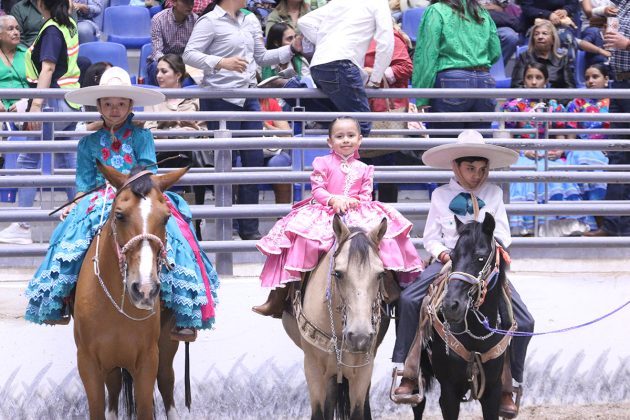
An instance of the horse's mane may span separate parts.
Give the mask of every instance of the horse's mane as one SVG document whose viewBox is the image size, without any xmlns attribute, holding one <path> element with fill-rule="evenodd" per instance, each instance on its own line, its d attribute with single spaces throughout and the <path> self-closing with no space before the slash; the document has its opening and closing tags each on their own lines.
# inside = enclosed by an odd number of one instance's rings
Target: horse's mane
<svg viewBox="0 0 630 420">
<path fill-rule="evenodd" d="M 129 187 L 134 194 L 139 197 L 144 197 L 150 192 L 154 185 L 151 179 L 151 174 L 146 174 L 133 181 L 129 186 Z M 146 169 L 146 167 L 139 165 L 135 165 L 130 172 L 130 177 Z"/>
<path fill-rule="evenodd" d="M 359 233 L 350 240 L 350 247 L 348 257 L 350 262 L 356 256 L 358 264 L 364 264 L 368 261 L 369 255 L 369 250 L 373 245 L 368 237 L 366 232 L 362 228 L 358 227 L 350 227 L 349 229 L 350 233 Z"/>
</svg>

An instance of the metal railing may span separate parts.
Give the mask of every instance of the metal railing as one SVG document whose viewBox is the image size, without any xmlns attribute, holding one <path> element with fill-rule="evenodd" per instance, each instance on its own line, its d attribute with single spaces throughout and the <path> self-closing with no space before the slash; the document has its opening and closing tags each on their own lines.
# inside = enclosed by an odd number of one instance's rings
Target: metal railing
<svg viewBox="0 0 630 420">
<path fill-rule="evenodd" d="M 232 205 L 231 186 L 241 184 L 308 183 L 310 173 L 305 165 L 291 170 L 252 168 L 232 168 L 231 150 L 274 148 L 299 150 L 311 148 L 327 148 L 323 130 L 302 130 L 304 121 L 326 121 L 348 113 L 284 112 L 232 112 L 148 113 L 141 112 L 136 115 L 136 120 L 204 120 L 220 122 L 220 130 L 186 131 L 156 131 L 154 136 L 185 137 L 176 139 L 156 139 L 156 149 L 160 151 L 215 150 L 215 167 L 211 169 L 198 169 L 187 174 L 179 181 L 180 185 L 215 185 L 215 205 L 191 206 L 194 218 L 211 218 L 216 220 L 216 240 L 201 243 L 205 251 L 217 253 L 217 270 L 222 274 L 230 274 L 232 270 L 232 252 L 255 251 L 254 241 L 232 241 L 232 218 L 246 217 L 277 218 L 289 212 L 290 205 Z M 87 133 L 51 131 L 52 121 L 92 121 L 100 118 L 98 113 L 42 113 L 0 113 L 0 121 L 44 121 L 43 131 L 0 131 L 0 136 L 22 136 L 41 140 L 0 142 L 0 153 L 34 152 L 51 153 L 76 150 L 77 140 L 53 140 L 60 136 L 80 136 Z M 630 121 L 630 114 L 522 113 L 485 112 L 481 113 L 353 113 L 354 118 L 366 121 L 412 121 L 433 122 L 472 121 L 476 122 L 535 121 Z M 630 174 L 627 165 L 601 167 L 556 167 L 543 171 L 496 171 L 491 174 L 490 180 L 498 183 L 521 182 L 581 182 L 630 183 Z M 369 97 L 523 97 L 570 98 L 582 96 L 585 90 L 548 89 L 544 90 L 506 89 L 461 90 L 457 89 L 389 89 L 368 91 Z M 437 145 L 455 141 L 454 137 L 461 130 L 454 129 L 428 130 L 374 130 L 371 137 L 362 142 L 363 149 L 424 150 Z M 508 213 L 540 216 L 549 215 L 630 215 L 630 202 L 600 202 L 511 203 L 506 205 Z M 591 141 L 579 140 L 489 138 L 487 142 L 517 150 L 530 149 L 546 151 L 552 149 L 618 151 L 630 151 L 630 140 L 615 138 Z M 57 188 L 75 185 L 73 171 L 52 169 L 52 175 L 33 176 L 33 171 L 3 171 L 0 180 L 0 187 L 28 187 Z M 374 181 L 382 183 L 444 183 L 452 177 L 452 172 L 419 167 L 377 168 Z M 559 246 L 574 247 L 630 246 L 630 238 L 514 238 L 513 247 Z M 277 132 L 291 137 L 263 137 L 265 131 L 231 131 L 226 129 L 227 121 L 250 121 L 281 120 L 293 121 L 299 132 L 320 137 L 291 136 L 293 132 Z M 237 98 L 278 97 L 279 91 L 272 89 L 237 89 L 229 91 L 210 91 L 202 89 L 164 89 L 166 97 Z M 33 208 L 18 212 L 4 208 L 0 210 L 0 221 L 44 221 L 52 219 L 45 210 Z M 46 243 L 26 246 L 0 246 L 0 257 L 39 256 L 46 252 Z M 44 90 L 0 89 L 0 97 L 60 97 L 65 91 L 60 89 Z M 565 129 L 545 129 L 546 135 L 605 133 L 612 136 L 630 135 L 630 129 L 587 130 Z M 408 216 L 425 216 L 430 203 L 398 203 L 393 206 Z M 311 89 L 284 89 L 281 96 L 287 98 L 306 98 L 325 97 L 321 92 Z M 588 90 L 590 98 L 616 97 L 630 98 L 629 90 Z M 422 136 L 426 134 L 452 136 L 447 138 L 383 138 L 378 135 Z M 501 134 L 536 134 L 534 129 L 500 129 Z M 479 130 L 487 134 L 495 134 L 498 130 Z M 421 247 L 421 239 L 413 239 L 416 245 Z M 597 169 L 603 172 L 589 172 L 583 169 Z M 54 133 L 45 139 L 44 132 Z M 214 137 L 210 139 L 195 136 Z"/>
</svg>

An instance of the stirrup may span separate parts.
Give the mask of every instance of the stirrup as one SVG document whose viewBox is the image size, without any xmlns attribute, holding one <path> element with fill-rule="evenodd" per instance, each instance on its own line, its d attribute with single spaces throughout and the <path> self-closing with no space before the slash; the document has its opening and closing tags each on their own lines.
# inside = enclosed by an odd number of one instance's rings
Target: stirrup
<svg viewBox="0 0 630 420">
<path fill-rule="evenodd" d="M 394 402 L 398 404 L 409 404 L 414 407 L 421 403 L 424 399 L 424 387 L 420 380 L 418 386 L 418 393 L 414 394 L 395 394 L 395 390 L 398 384 L 397 378 L 403 376 L 403 371 L 394 366 L 392 374 L 392 381 L 390 389 L 390 399 Z"/>
<path fill-rule="evenodd" d="M 197 330 L 194 328 L 184 328 L 180 329 L 174 328 L 170 331 L 170 338 L 174 341 L 193 342 L 196 340 L 197 336 Z M 193 334 L 182 334 L 180 331 L 183 330 L 192 330 Z"/>
</svg>

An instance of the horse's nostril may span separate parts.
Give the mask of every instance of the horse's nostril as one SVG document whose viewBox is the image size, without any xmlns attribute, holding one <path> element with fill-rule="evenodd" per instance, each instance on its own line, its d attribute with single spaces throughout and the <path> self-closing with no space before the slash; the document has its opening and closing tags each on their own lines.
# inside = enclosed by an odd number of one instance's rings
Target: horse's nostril
<svg viewBox="0 0 630 420">
<path fill-rule="evenodd" d="M 139 284 L 137 283 L 132 283 L 131 288 L 131 293 L 132 295 L 137 297 L 141 295 L 139 288 Z"/>
<path fill-rule="evenodd" d="M 159 284 L 155 284 L 152 289 L 150 293 L 150 298 L 152 299 L 156 297 L 159 294 L 160 290 L 160 286 Z"/>
</svg>

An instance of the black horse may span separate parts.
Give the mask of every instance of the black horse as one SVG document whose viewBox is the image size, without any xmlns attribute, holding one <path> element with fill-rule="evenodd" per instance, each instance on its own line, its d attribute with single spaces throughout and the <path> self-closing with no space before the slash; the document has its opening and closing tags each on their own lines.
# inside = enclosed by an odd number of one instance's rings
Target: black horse
<svg viewBox="0 0 630 420">
<path fill-rule="evenodd" d="M 464 224 L 456 218 L 459 239 L 451 253 L 452 269 L 446 280 L 441 302 L 428 296 L 423 304 L 423 317 L 428 316 L 429 339 L 423 352 L 421 366 L 424 383 L 428 384 L 433 374 L 438 380 L 441 387 L 440 405 L 444 419 L 458 419 L 461 402 L 473 399 L 480 399 L 484 420 L 498 419 L 502 387 L 502 375 L 506 350 L 511 337 L 489 332 L 482 323 L 485 318 L 495 329 L 500 321 L 499 310 L 503 316 L 502 326 L 509 325 L 515 330 L 515 323 L 510 321 L 503 294 L 509 299 L 502 249 L 493 236 L 496 221 L 487 213 L 483 222 L 472 222 Z M 414 409 L 414 417 L 421 420 L 424 409 L 425 400 Z M 430 362 L 426 359 L 430 353 Z"/>
</svg>

